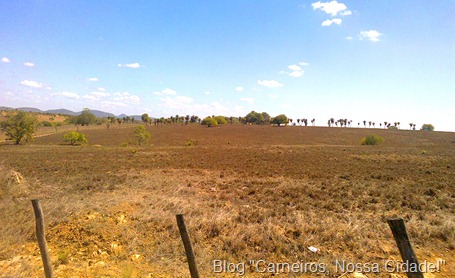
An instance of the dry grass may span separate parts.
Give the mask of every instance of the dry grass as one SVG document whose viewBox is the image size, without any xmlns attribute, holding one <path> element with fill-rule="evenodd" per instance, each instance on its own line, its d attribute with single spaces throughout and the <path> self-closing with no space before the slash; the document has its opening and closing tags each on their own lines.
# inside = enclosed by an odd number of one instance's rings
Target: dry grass
<svg viewBox="0 0 455 278">
<path fill-rule="evenodd" d="M 337 277 L 343 273 L 334 273 L 333 261 L 342 259 L 354 262 L 382 262 L 399 256 L 385 219 L 397 216 L 404 218 L 420 259 L 433 261 L 439 257 L 448 261 L 439 277 L 450 277 L 454 275 L 455 210 L 453 134 L 384 130 L 374 131 L 386 139 L 382 146 L 360 146 L 359 141 L 368 131 L 361 129 L 236 126 L 213 128 L 180 126 L 148 127 L 152 135 L 152 146 L 120 147 L 133 137 L 133 128 L 88 130 L 84 133 L 91 144 L 77 147 L 62 145 L 61 134 L 39 138 L 30 146 L 0 146 L 3 161 L 1 171 L 14 171 L 22 175 L 28 190 L 17 196 L 2 194 L 0 215 L 6 225 L 1 226 L 0 269 L 10 277 L 41 275 L 38 249 L 34 243 L 31 198 L 41 198 L 48 228 L 48 241 L 57 277 L 188 277 L 186 261 L 175 222 L 175 214 L 184 213 L 191 235 L 201 273 L 206 277 L 216 276 L 211 270 L 211 260 L 224 259 L 234 262 L 263 259 L 272 262 L 319 262 L 327 264 L 332 276 Z M 307 249 L 315 245 L 321 252 L 313 253 Z M 185 146 L 189 140 L 198 141 L 197 145 Z M 384 272 L 377 276 L 389 277 Z M 2 181 L 2 188 L 9 182 Z"/>
</svg>

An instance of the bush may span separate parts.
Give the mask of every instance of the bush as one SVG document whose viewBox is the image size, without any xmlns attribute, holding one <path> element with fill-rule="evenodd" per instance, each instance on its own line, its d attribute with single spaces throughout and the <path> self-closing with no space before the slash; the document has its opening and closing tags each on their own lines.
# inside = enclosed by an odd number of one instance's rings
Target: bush
<svg viewBox="0 0 455 278">
<path fill-rule="evenodd" d="M 213 127 L 218 126 L 218 123 L 216 119 L 211 117 L 207 117 L 202 120 L 201 125 L 207 125 L 209 127 Z"/>
<path fill-rule="evenodd" d="M 52 125 L 52 123 L 48 121 L 42 121 L 41 124 L 41 126 L 47 127 L 51 127 Z"/>
<path fill-rule="evenodd" d="M 6 135 L 8 140 L 13 140 L 17 146 L 23 139 L 27 142 L 31 140 L 35 131 L 37 127 L 38 123 L 37 117 L 31 114 L 22 111 L 18 111 L 15 115 L 9 117 L 6 121 L 2 123 L 1 128 L 4 129 Z"/>
<path fill-rule="evenodd" d="M 384 138 L 375 134 L 372 134 L 365 137 L 361 140 L 361 145 L 378 145 L 384 142 Z"/>
<path fill-rule="evenodd" d="M 434 126 L 430 124 L 423 124 L 421 128 L 421 130 L 428 131 L 434 131 Z"/>
<path fill-rule="evenodd" d="M 151 136 L 148 130 L 142 125 L 139 125 L 135 127 L 134 132 L 136 138 L 137 138 L 139 146 L 140 145 L 149 143 Z"/>
<path fill-rule="evenodd" d="M 194 146 L 198 145 L 198 141 L 197 140 L 193 141 L 194 140 L 190 140 L 184 145 L 187 146 Z"/>
<path fill-rule="evenodd" d="M 86 139 L 84 134 L 73 131 L 74 132 L 69 132 L 64 135 L 63 138 L 66 142 L 70 142 L 71 145 L 75 145 L 77 142 L 82 143 L 88 142 L 87 141 L 87 139 Z"/>
</svg>

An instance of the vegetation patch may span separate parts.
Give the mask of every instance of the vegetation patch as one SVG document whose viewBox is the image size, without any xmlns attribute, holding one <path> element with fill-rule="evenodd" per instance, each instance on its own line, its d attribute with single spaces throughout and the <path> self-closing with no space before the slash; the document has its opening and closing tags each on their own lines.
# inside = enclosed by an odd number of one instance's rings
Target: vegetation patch
<svg viewBox="0 0 455 278">
<path fill-rule="evenodd" d="M 378 145 L 384 142 L 384 138 L 383 137 L 376 134 L 372 134 L 367 136 L 361 139 L 361 145 Z"/>
<path fill-rule="evenodd" d="M 66 133 L 63 137 L 64 141 L 68 142 L 72 145 L 74 145 L 77 143 L 86 143 L 87 141 L 87 140 L 84 134 L 74 131 Z"/>
</svg>

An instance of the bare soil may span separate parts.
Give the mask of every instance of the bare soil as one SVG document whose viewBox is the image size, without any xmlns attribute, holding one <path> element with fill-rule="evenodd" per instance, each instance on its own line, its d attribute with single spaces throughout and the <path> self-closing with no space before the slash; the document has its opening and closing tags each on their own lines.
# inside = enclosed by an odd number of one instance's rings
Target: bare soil
<svg viewBox="0 0 455 278">
<path fill-rule="evenodd" d="M 455 133 L 355 128 L 289 127 L 230 125 L 214 128 L 192 125 L 147 126 L 153 138 L 149 146 L 136 145 L 133 130 L 135 125 L 105 128 L 81 128 L 89 142 L 85 145 L 71 146 L 62 141 L 63 133 L 40 137 L 28 145 L 0 145 L 0 191 L 0 276 L 5 277 L 41 277 L 43 272 L 34 233 L 34 221 L 30 199 L 39 198 L 45 213 L 48 243 L 56 277 L 189 277 L 185 255 L 176 224 L 175 214 L 184 213 L 202 277 L 233 277 L 232 273 L 217 274 L 213 272 L 213 260 L 226 260 L 235 264 L 250 261 L 320 263 L 327 267 L 325 273 L 281 274 L 285 276 L 368 277 L 405 277 L 403 273 L 388 273 L 383 269 L 378 273 L 343 272 L 335 267 L 335 261 L 384 264 L 387 260 L 400 261 L 400 256 L 386 221 L 390 217 L 404 218 L 419 261 L 445 261 L 439 272 L 428 273 L 425 277 L 455 277 Z M 385 138 L 385 142 L 377 146 L 360 146 L 361 138 L 373 132 Z M 273 273 L 259 274 L 250 266 L 245 271 L 245 277 L 268 277 Z M 312 252 L 308 247 L 315 247 L 320 251 Z"/>
</svg>

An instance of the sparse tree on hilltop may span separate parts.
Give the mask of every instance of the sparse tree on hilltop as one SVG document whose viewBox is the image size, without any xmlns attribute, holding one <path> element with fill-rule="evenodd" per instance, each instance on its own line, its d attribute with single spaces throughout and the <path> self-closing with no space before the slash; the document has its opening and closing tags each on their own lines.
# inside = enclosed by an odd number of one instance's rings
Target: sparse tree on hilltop
<svg viewBox="0 0 455 278">
<path fill-rule="evenodd" d="M 201 122 L 201 125 L 206 125 L 208 127 L 214 127 L 218 126 L 218 123 L 216 119 L 212 117 L 208 117 L 204 118 Z"/>
<path fill-rule="evenodd" d="M 279 126 L 287 124 L 289 122 L 287 117 L 283 114 L 281 114 L 277 116 L 272 119 L 272 124 L 275 124 Z"/>
<path fill-rule="evenodd" d="M 434 126 L 431 124 L 423 124 L 421 130 L 428 131 L 434 131 Z"/>
<path fill-rule="evenodd" d="M 145 113 L 141 115 L 141 119 L 145 124 L 149 124 L 150 122 L 150 118 L 148 114 L 146 113 Z"/>
</svg>

